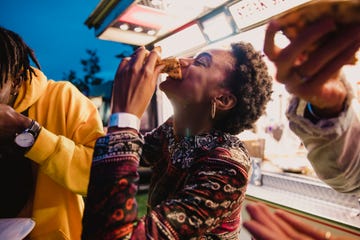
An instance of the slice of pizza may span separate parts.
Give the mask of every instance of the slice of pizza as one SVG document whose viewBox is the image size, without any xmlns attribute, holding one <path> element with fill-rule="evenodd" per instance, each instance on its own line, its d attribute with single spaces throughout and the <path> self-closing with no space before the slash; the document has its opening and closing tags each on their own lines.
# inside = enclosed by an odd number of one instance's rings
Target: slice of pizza
<svg viewBox="0 0 360 240">
<path fill-rule="evenodd" d="M 322 18 L 330 17 L 334 20 L 337 26 L 336 30 L 326 35 L 318 42 L 307 51 L 310 52 L 316 49 L 326 38 L 330 37 L 334 34 L 337 34 L 337 30 L 349 24 L 360 24 L 360 0 L 313 0 L 298 6 L 277 16 L 274 17 L 280 25 L 283 33 L 287 36 L 290 40 L 295 38 L 302 29 L 306 26 Z"/>
<path fill-rule="evenodd" d="M 182 77 L 182 75 L 180 63 L 178 59 L 174 57 L 169 57 L 171 58 L 166 58 L 159 61 L 158 62 L 157 64 L 160 65 L 164 64 L 166 66 L 162 69 L 161 73 L 166 73 L 170 76 L 169 77 L 176 79 L 181 79 Z"/>
</svg>

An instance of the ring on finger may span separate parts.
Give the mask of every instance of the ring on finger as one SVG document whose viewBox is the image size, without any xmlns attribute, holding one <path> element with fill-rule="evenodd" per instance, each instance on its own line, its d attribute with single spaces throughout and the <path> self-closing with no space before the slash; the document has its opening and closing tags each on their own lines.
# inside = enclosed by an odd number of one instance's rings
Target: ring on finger
<svg viewBox="0 0 360 240">
<path fill-rule="evenodd" d="M 294 68 L 294 70 L 293 70 L 295 73 L 300 79 L 301 83 L 304 83 L 308 81 L 310 77 L 308 76 L 307 76 L 300 71 L 299 68 Z"/>
</svg>

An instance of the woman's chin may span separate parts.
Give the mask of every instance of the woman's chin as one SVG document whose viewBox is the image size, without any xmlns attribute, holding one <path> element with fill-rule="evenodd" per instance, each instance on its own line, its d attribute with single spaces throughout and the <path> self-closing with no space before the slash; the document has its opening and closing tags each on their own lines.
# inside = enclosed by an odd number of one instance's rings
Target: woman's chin
<svg viewBox="0 0 360 240">
<path fill-rule="evenodd" d="M 171 90 L 173 87 L 173 82 L 174 80 L 170 78 L 166 78 L 166 80 L 160 83 L 159 86 L 160 90 L 164 92 L 171 91 Z"/>
</svg>

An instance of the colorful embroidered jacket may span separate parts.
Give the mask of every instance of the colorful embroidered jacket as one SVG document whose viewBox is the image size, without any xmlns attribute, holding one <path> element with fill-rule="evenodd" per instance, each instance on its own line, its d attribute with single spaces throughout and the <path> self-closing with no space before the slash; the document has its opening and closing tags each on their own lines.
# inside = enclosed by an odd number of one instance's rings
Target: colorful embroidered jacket
<svg viewBox="0 0 360 240">
<path fill-rule="evenodd" d="M 238 239 L 241 225 L 240 220 L 241 205 L 244 199 L 250 166 L 249 156 L 241 141 L 235 136 L 216 131 L 206 134 L 189 137 L 176 141 L 173 134 L 172 121 L 171 119 L 161 126 L 143 137 L 130 131 L 120 130 L 99 139 L 96 143 L 83 222 L 83 239 L 218 239 Z M 152 166 L 153 174 L 149 192 L 148 207 L 148 213 L 141 219 L 137 219 L 137 206 L 135 198 L 137 186 L 139 162 Z"/>
</svg>

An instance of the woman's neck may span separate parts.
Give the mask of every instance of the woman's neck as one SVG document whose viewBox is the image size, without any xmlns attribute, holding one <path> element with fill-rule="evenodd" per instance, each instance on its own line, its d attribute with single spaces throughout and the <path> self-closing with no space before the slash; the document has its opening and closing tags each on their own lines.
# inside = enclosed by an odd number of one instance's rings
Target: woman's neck
<svg viewBox="0 0 360 240">
<path fill-rule="evenodd" d="M 188 109 L 185 111 L 180 111 L 174 112 L 174 131 L 175 135 L 183 137 L 186 137 L 210 132 L 213 127 L 213 125 L 209 115 L 201 111 L 189 111 Z"/>
</svg>

